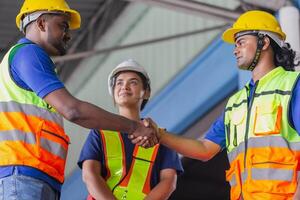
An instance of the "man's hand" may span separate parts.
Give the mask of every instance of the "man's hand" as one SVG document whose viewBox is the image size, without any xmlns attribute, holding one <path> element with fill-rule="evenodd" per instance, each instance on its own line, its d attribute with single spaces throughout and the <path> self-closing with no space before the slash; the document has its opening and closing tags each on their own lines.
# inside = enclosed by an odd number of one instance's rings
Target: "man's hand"
<svg viewBox="0 0 300 200">
<path fill-rule="evenodd" d="M 159 142 L 157 137 L 157 133 L 158 129 L 157 129 L 149 124 L 149 123 L 143 121 L 143 123 L 141 122 L 136 124 L 136 126 L 137 126 L 135 130 L 129 137 L 131 139 L 132 143 L 136 144 L 145 148 L 148 148 L 153 146 Z"/>
<path fill-rule="evenodd" d="M 155 129 L 156 131 L 156 136 L 159 143 L 161 139 L 163 134 L 166 132 L 166 129 L 164 128 L 157 127 L 159 126 L 150 118 L 147 118 L 143 120 L 144 125 L 147 127 L 151 127 Z"/>
</svg>

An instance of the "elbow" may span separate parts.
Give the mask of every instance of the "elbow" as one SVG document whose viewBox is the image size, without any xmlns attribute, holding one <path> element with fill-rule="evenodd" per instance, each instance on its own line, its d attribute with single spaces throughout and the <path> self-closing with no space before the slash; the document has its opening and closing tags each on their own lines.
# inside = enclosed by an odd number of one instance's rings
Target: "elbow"
<svg viewBox="0 0 300 200">
<path fill-rule="evenodd" d="M 171 195 L 176 189 L 177 183 L 177 175 L 173 175 L 175 176 L 171 179 L 170 180 L 169 185 L 169 189 Z"/>
<path fill-rule="evenodd" d="M 82 179 L 85 184 L 87 184 L 88 180 L 88 177 L 84 170 L 82 170 Z"/>
<path fill-rule="evenodd" d="M 84 183 L 88 186 L 91 178 L 90 174 L 87 172 L 85 171 L 87 170 L 82 170 L 82 179 Z"/>
<path fill-rule="evenodd" d="M 204 162 L 206 162 L 212 159 L 215 155 L 216 154 L 208 153 L 205 155 L 203 155 L 201 160 Z"/>
<path fill-rule="evenodd" d="M 206 155 L 202 157 L 201 158 L 200 160 L 204 162 L 206 162 L 210 160 L 213 156 L 208 156 Z"/>
<path fill-rule="evenodd" d="M 210 160 L 212 158 L 201 158 L 203 159 L 198 159 L 204 162 L 206 162 Z"/>
<path fill-rule="evenodd" d="M 80 119 L 80 113 L 78 107 L 77 107 L 73 106 L 75 107 L 70 107 L 66 108 L 62 114 L 66 120 L 67 120 L 74 123 L 79 119 Z"/>
<path fill-rule="evenodd" d="M 177 175 L 172 179 L 174 180 L 171 180 L 168 186 L 167 198 L 165 199 L 168 199 L 176 189 L 177 183 Z"/>
<path fill-rule="evenodd" d="M 176 181 L 173 182 L 173 184 L 171 184 L 170 189 L 171 194 L 172 193 L 176 190 L 177 180 L 177 179 L 176 177 Z"/>
<path fill-rule="evenodd" d="M 207 151 L 204 152 L 200 153 L 199 153 L 193 156 L 194 159 L 200 160 L 204 162 L 206 162 L 213 158 L 213 157 L 216 155 L 211 152 Z"/>
</svg>

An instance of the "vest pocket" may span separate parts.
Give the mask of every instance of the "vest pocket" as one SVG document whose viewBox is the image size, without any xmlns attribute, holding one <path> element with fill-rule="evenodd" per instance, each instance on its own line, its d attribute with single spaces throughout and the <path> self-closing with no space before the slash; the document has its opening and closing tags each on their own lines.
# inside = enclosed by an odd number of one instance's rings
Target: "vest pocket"
<svg viewBox="0 0 300 200">
<path fill-rule="evenodd" d="M 275 134 L 280 134 L 281 127 L 282 111 L 282 106 L 280 105 L 260 105 L 262 106 L 257 106 L 255 110 L 254 127 L 254 134 L 258 136 L 270 135 Z"/>
<path fill-rule="evenodd" d="M 241 142 L 242 138 L 238 138 L 238 136 L 242 136 L 244 134 L 245 130 L 246 111 L 245 108 L 239 108 L 232 111 L 232 115 L 231 119 L 230 124 L 229 123 L 230 128 L 228 131 L 228 132 L 230 135 L 228 143 L 228 145 L 233 145 L 235 148 Z"/>
<path fill-rule="evenodd" d="M 251 165 L 248 169 L 248 175 L 246 183 L 247 187 L 246 187 L 248 192 L 270 193 L 277 194 L 286 194 L 286 195 L 295 193 L 297 185 L 297 161 L 292 162 L 287 162 L 288 159 L 284 161 L 272 160 L 272 156 L 270 154 L 270 160 L 265 160 L 267 161 L 259 160 L 262 158 L 255 158 L 251 161 Z"/>
<path fill-rule="evenodd" d="M 56 156 L 60 158 L 65 161 L 67 155 L 68 147 L 69 143 L 70 145 L 70 140 L 68 136 L 62 132 L 63 131 L 50 126 L 45 123 L 43 123 L 39 133 L 37 142 L 40 150 L 41 151 L 49 153 L 49 155 Z M 46 159 L 46 160 L 51 159 L 50 157 L 43 155 L 40 156 Z"/>
</svg>

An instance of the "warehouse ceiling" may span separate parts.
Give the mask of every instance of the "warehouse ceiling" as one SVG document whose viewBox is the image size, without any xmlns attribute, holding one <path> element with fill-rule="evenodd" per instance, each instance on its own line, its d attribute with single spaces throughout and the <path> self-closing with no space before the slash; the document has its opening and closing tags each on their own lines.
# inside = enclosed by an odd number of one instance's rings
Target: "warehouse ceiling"
<svg viewBox="0 0 300 200">
<path fill-rule="evenodd" d="M 258 8 L 267 10 L 272 12 L 289 3 L 287 0 L 270 0 L 266 2 L 257 0 L 249 1 L 251 0 L 230 0 L 232 3 L 241 5 L 234 9 L 226 8 L 219 5 L 220 1 L 214 0 L 146 0 L 86 0 L 82 1 L 76 0 L 67 0 L 70 7 L 80 12 L 82 19 L 82 24 L 81 29 L 77 30 L 72 33 L 73 36 L 69 46 L 68 55 L 63 57 L 57 58 L 57 64 L 58 72 L 62 80 L 66 81 L 69 76 L 80 62 L 80 60 L 88 56 L 103 53 L 109 51 L 114 51 L 125 47 L 115 47 L 103 51 L 99 50 L 95 51 L 93 48 L 96 41 L 100 39 L 102 34 L 106 31 L 124 9 L 128 3 L 140 3 L 147 4 L 151 6 L 158 6 L 167 9 L 171 9 L 177 12 L 183 12 L 202 17 L 213 16 L 216 20 L 220 20 L 231 23 L 236 19 L 239 14 L 246 10 L 254 9 Z M 0 58 L 5 54 L 12 44 L 16 43 L 18 39 L 22 37 L 22 33 L 17 30 L 15 22 L 15 16 L 17 15 L 23 1 L 17 0 L 0 0 Z M 126 48 L 131 48 L 131 46 L 127 46 Z M 66 65 L 70 67 L 62 67 Z"/>
<path fill-rule="evenodd" d="M 80 13 L 82 20 L 82 24 L 79 30 L 72 31 L 72 39 L 69 45 L 68 55 L 77 52 L 86 51 L 92 49 L 95 43 L 113 22 L 118 16 L 128 3 L 129 2 L 117 0 L 86 0 L 82 1 L 78 0 L 67 0 L 70 7 L 76 10 Z M 24 35 L 16 28 L 15 18 L 19 11 L 22 5 L 23 1 L 19 0 L 1 0 L 0 3 L 0 58 L 2 58 L 9 48 L 19 40 Z M 62 62 L 58 63 L 58 72 L 63 79 L 66 80 L 68 76 L 72 72 L 79 62 L 80 60 L 70 61 L 67 63 Z M 66 64 L 73 66 L 73 67 L 64 68 L 62 67 Z"/>
</svg>

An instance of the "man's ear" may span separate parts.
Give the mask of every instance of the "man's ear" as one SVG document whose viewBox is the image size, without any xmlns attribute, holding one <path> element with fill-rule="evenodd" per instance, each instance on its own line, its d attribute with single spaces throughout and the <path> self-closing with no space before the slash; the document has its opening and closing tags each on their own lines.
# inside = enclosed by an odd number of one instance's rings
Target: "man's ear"
<svg viewBox="0 0 300 200">
<path fill-rule="evenodd" d="M 40 17 L 36 20 L 35 24 L 36 22 L 38 29 L 42 31 L 43 32 L 45 32 L 46 28 L 46 19 L 42 17 Z"/>
<path fill-rule="evenodd" d="M 264 44 L 262 50 L 264 50 L 268 49 L 271 45 L 270 44 L 271 42 L 269 37 L 265 37 L 263 38 Z"/>
</svg>

